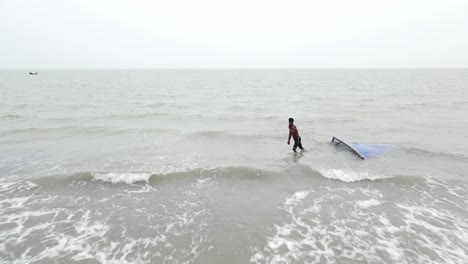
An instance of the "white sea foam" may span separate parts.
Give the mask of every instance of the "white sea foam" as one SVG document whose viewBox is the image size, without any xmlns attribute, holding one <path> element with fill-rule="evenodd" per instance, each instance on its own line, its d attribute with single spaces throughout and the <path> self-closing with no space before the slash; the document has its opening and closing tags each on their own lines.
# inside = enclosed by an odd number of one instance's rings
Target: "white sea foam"
<svg viewBox="0 0 468 264">
<path fill-rule="evenodd" d="M 323 169 L 318 171 L 326 178 L 340 180 L 346 182 L 353 182 L 365 180 L 375 180 L 387 178 L 389 178 L 392 176 L 380 175 L 373 174 L 366 172 L 358 172 L 349 170 L 331 169 Z"/>
<path fill-rule="evenodd" d="M 151 175 L 151 173 L 93 173 L 93 180 L 97 180 L 106 182 L 117 183 L 125 183 L 130 184 L 138 182 L 148 182 Z"/>
<path fill-rule="evenodd" d="M 294 194 L 286 199 L 285 205 L 289 207 L 294 205 L 296 204 L 305 198 L 309 193 L 309 191 L 301 191 L 294 193 Z"/>
<path fill-rule="evenodd" d="M 364 208 L 367 208 L 372 206 L 376 206 L 381 204 L 381 201 L 380 201 L 373 199 L 368 199 L 370 200 L 365 200 L 357 201 L 357 205 L 358 205 Z"/>
<path fill-rule="evenodd" d="M 13 197 L 3 204 L 7 209 L 0 216 L 0 238 L 0 259 L 10 259 L 12 263 L 61 262 L 77 261 L 107 263 L 146 263 L 150 262 L 165 263 L 174 263 L 191 262 L 203 252 L 209 249 L 207 232 L 208 226 L 206 220 L 209 213 L 207 204 L 211 200 L 202 198 L 192 201 L 173 199 L 169 199 L 162 201 L 158 210 L 148 210 L 145 206 L 129 209 L 125 204 L 117 203 L 112 203 L 112 198 L 117 196 L 124 199 L 134 197 L 135 193 L 119 192 L 110 199 L 108 193 L 100 198 L 91 200 L 89 195 L 82 199 L 65 196 L 52 196 L 39 191 L 31 194 L 29 201 L 26 196 Z M 135 225 L 130 221 L 135 218 L 149 221 L 142 225 Z M 21 247 L 20 253 L 14 255 L 7 252 Z M 74 205 L 72 209 L 61 207 L 62 204 Z M 183 238 L 174 245 L 174 237 Z M 92 206 L 96 203 L 101 203 L 98 207 Z M 52 208 L 43 207 L 50 204 Z M 141 193 L 136 194 L 141 198 Z M 147 189 L 146 185 L 141 189 Z"/>
<path fill-rule="evenodd" d="M 380 263 L 465 263 L 468 258 L 466 242 L 468 237 L 468 227 L 464 215 L 467 210 L 451 211 L 440 207 L 430 193 L 412 189 L 413 199 L 403 203 L 390 201 L 382 202 L 383 195 L 379 190 L 366 188 L 354 188 L 352 193 L 340 188 L 334 189 L 327 187 L 321 187 L 325 192 L 319 190 L 298 192 L 286 198 L 282 209 L 288 213 L 289 218 L 285 222 L 275 224 L 275 232 L 268 238 L 264 248 L 253 247 L 250 261 L 256 263 L 347 263 L 351 262 Z M 356 196 L 363 196 L 368 199 L 352 200 Z"/>
</svg>

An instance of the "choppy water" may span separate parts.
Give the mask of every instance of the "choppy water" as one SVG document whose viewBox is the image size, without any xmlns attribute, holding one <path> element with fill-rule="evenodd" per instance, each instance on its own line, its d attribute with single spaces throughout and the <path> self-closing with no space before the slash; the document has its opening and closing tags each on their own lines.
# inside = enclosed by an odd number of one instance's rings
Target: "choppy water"
<svg viewBox="0 0 468 264">
<path fill-rule="evenodd" d="M 23 71 L 0 71 L 0 263 L 450 263 L 468 263 L 468 120 L 468 70 L 128 70 L 116 71 L 43 71 L 34 77 Z M 350 142 L 379 144 L 391 147 L 390 153 L 364 161 L 328 143 L 333 135 Z M 287 119 L 294 116 L 307 152 L 293 154 L 287 143 Z"/>
</svg>

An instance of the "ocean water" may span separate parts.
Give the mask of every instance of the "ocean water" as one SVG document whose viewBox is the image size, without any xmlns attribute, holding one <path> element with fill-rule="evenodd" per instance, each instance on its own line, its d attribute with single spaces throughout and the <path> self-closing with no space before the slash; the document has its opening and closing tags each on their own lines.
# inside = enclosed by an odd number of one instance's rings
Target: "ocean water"
<svg viewBox="0 0 468 264">
<path fill-rule="evenodd" d="M 0 263 L 468 263 L 468 69 L 435 69 L 363 70 L 133 70 L 41 71 L 33 77 L 25 71 L 0 71 Z M 383 145 L 391 150 L 381 155 L 363 160 L 329 143 L 333 135 L 350 143 Z M 289 117 L 294 117 L 306 151 L 294 154 L 287 142 Z"/>
</svg>

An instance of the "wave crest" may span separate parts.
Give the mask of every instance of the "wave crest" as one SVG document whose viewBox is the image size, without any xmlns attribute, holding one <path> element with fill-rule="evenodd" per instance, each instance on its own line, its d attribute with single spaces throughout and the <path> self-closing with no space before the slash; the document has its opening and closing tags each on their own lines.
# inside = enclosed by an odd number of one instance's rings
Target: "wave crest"
<svg viewBox="0 0 468 264">
<path fill-rule="evenodd" d="M 106 182 L 117 183 L 123 183 L 130 184 L 138 182 L 148 182 L 152 174 L 150 173 L 92 173 L 93 179 L 94 180 Z"/>
<path fill-rule="evenodd" d="M 366 172 L 358 172 L 349 170 L 347 171 L 342 170 L 338 169 L 323 169 L 319 171 L 323 177 L 330 179 L 333 179 L 340 180 L 344 182 L 353 182 L 365 180 L 372 180 L 370 181 L 377 180 L 387 178 L 391 178 L 392 176 L 381 175 L 373 174 Z"/>
</svg>

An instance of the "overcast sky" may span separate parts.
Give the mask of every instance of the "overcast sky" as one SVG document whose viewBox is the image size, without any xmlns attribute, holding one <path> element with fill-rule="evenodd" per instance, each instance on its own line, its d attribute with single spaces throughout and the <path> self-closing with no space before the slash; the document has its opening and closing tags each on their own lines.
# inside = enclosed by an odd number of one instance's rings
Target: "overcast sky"
<svg viewBox="0 0 468 264">
<path fill-rule="evenodd" d="M 468 0 L 463 0 L 289 0 L 285 1 L 265 0 L 169 0 L 163 1 L 131 0 L 0 0 L 0 68 L 6 69 L 83 68 L 315 68 L 432 67 L 468 67 Z"/>
</svg>

